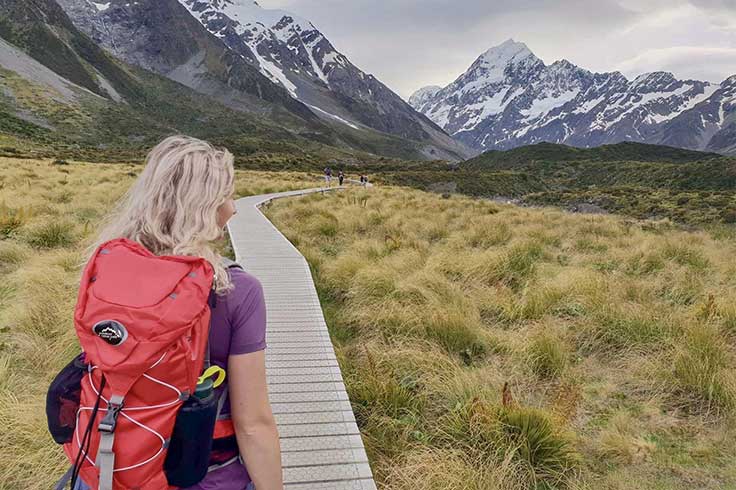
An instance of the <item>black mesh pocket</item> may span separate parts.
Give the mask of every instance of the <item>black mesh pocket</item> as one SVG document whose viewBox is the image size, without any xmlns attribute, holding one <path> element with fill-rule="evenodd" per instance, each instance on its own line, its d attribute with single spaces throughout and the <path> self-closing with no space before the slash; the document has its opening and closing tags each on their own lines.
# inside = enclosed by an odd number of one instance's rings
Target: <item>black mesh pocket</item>
<svg viewBox="0 0 736 490">
<path fill-rule="evenodd" d="M 87 367 L 84 361 L 84 353 L 82 353 L 61 370 L 50 385 L 47 395 L 46 410 L 49 430 L 54 440 L 60 445 L 71 441 L 75 429 L 77 413 L 80 403 L 81 381 L 87 371 Z"/>
<path fill-rule="evenodd" d="M 196 396 L 192 396 L 182 406 L 178 412 L 164 465 L 164 470 L 170 485 L 184 488 L 194 485 L 206 477 L 212 446 L 213 434 L 217 416 L 217 398 L 213 395 L 204 400 L 200 400 Z"/>
</svg>

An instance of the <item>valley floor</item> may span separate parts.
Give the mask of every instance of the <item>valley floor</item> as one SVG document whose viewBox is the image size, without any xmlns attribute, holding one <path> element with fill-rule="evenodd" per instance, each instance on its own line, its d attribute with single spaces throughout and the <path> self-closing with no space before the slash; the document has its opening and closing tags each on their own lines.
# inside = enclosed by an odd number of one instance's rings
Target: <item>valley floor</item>
<svg viewBox="0 0 736 490">
<path fill-rule="evenodd" d="M 736 283 L 732 258 L 736 249 L 736 233 L 727 227 L 717 232 L 684 232 L 667 225 L 627 220 L 612 216 L 575 215 L 548 208 L 530 209 L 456 196 L 447 197 L 401 188 L 382 188 L 275 203 L 267 214 L 311 263 L 351 399 L 381 488 L 396 490 L 577 488 L 604 489 L 718 489 L 736 486 L 736 467 L 729 455 L 734 453 Z"/>
<path fill-rule="evenodd" d="M 666 224 L 636 222 L 612 216 L 575 215 L 548 208 L 522 208 L 454 195 L 444 200 L 440 195 L 399 187 L 377 188 L 273 203 L 267 214 L 310 261 L 354 409 L 381 488 L 394 490 L 591 489 L 716 489 L 736 487 L 735 367 L 736 343 L 736 230 L 726 227 L 713 231 L 683 231 Z M 44 410 L 45 391 L 53 375 L 78 352 L 71 319 L 83 248 L 105 214 L 135 178 L 141 167 L 127 164 L 89 164 L 0 158 L 0 423 L 0 490 L 49 488 L 66 467 L 65 459 L 47 434 Z M 314 186 L 317 174 L 238 171 L 236 188 L 238 196 Z"/>
</svg>

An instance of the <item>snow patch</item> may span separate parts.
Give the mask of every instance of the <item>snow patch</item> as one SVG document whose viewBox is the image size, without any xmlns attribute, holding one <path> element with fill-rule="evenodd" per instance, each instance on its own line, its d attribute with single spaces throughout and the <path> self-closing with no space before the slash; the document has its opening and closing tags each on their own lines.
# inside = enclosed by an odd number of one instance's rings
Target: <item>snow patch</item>
<svg viewBox="0 0 736 490">
<path fill-rule="evenodd" d="M 336 52 L 337 51 L 333 51 L 326 54 L 323 58 L 323 66 L 326 66 L 327 64 L 334 63 L 338 64 L 342 66 L 346 66 L 343 58 L 344 58 L 341 54 Z"/>
<path fill-rule="evenodd" d="M 99 3 L 92 1 L 87 2 L 89 3 L 96 8 L 98 12 L 102 12 L 106 11 L 110 8 L 111 2 L 103 3 Z"/>
<path fill-rule="evenodd" d="M 519 95 L 524 92 L 524 88 L 519 88 L 512 92 L 512 87 L 509 87 L 505 90 L 501 90 L 490 97 L 484 98 L 478 103 L 466 106 L 466 112 L 474 113 L 475 115 L 468 120 L 462 128 L 462 132 L 474 129 L 479 124 L 490 116 L 498 114 L 504 111 L 511 101 Z"/>
<path fill-rule="evenodd" d="M 574 110 L 573 109 L 573 113 L 586 113 L 590 111 L 594 108 L 604 100 L 605 100 L 605 96 L 600 96 L 592 100 L 586 102 L 581 105 Z"/>
<path fill-rule="evenodd" d="M 648 120 L 656 124 L 658 124 L 671 119 L 686 111 L 691 109 L 701 102 L 709 98 L 720 87 L 717 85 L 709 85 L 704 88 L 704 93 L 696 95 L 687 100 L 684 100 L 682 104 L 667 114 L 651 114 L 648 118 Z"/>
<path fill-rule="evenodd" d="M 542 116 L 574 99 L 579 93 L 581 89 L 574 89 L 560 94 L 557 96 L 553 96 L 534 100 L 530 108 L 519 111 L 526 116 L 525 120 L 531 120 Z"/>
<path fill-rule="evenodd" d="M 273 81 L 286 89 L 293 98 L 298 98 L 296 92 L 296 87 L 286 76 L 281 68 L 274 63 L 264 58 L 254 48 L 253 53 L 261 68 L 262 73 Z"/>
<path fill-rule="evenodd" d="M 316 106 L 306 104 L 311 108 L 317 111 L 326 115 L 331 118 L 336 120 L 348 126 L 357 130 L 360 130 L 360 127 L 341 117 L 334 114 L 328 112 Z"/>
</svg>

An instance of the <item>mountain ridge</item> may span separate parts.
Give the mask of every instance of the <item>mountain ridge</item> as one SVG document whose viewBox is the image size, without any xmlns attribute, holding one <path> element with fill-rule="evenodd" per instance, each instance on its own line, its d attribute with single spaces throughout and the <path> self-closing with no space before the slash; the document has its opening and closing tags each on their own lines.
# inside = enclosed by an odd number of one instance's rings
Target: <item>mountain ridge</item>
<svg viewBox="0 0 736 490">
<path fill-rule="evenodd" d="M 719 84 L 694 80 L 679 80 L 670 73 L 658 71 L 643 74 L 630 81 L 619 72 L 594 73 L 563 59 L 548 65 L 534 55 L 525 44 L 510 39 L 482 53 L 466 71 L 448 85 L 439 89 L 424 87 L 415 92 L 409 99 L 410 104 L 433 120 L 456 138 L 481 151 L 496 149 L 502 150 L 544 141 L 582 147 L 589 147 L 625 141 L 633 141 L 724 153 L 736 153 L 736 75 Z"/>
<path fill-rule="evenodd" d="M 209 96 L 171 79 L 120 60 L 99 46 L 73 24 L 64 10 L 54 0 L 0 0 L 0 149 L 0 153 L 9 155 L 34 154 L 65 158 L 87 158 L 93 154 L 96 159 L 123 160 L 138 157 L 164 136 L 183 132 L 227 146 L 241 159 L 255 163 L 304 161 L 312 164 L 334 158 L 377 160 L 385 156 L 404 159 L 420 159 L 422 155 L 417 143 L 368 129 L 333 128 L 293 98 L 286 96 L 289 103 L 303 107 L 308 118 L 302 119 L 281 105 L 243 93 L 240 100 L 253 106 L 251 111 L 238 111 Z M 254 70 L 256 80 L 272 86 L 276 95 L 280 89 Z M 219 57 L 210 57 L 207 63 L 221 62 Z M 202 28 L 194 18 L 190 20 L 197 29 Z"/>
<path fill-rule="evenodd" d="M 468 151 L 447 135 L 436 124 L 414 109 L 375 77 L 360 70 L 343 54 L 338 51 L 321 31 L 310 21 L 284 10 L 262 8 L 257 2 L 250 0 L 179 0 L 209 31 L 221 39 L 233 50 L 239 53 L 271 80 L 287 89 L 292 96 L 314 110 L 319 115 L 353 127 L 361 125 L 416 141 L 432 143 L 445 153 L 468 156 Z"/>
<path fill-rule="evenodd" d="M 369 130 L 413 141 L 425 158 L 459 160 L 473 154 L 462 144 L 457 142 L 425 116 L 419 113 L 373 77 L 358 70 L 308 21 L 283 11 L 269 11 L 250 1 L 214 0 L 110 0 L 103 4 L 82 0 L 58 0 L 77 27 L 110 52 L 127 62 L 156 72 L 212 97 L 234 109 L 279 117 L 270 105 L 265 108 L 258 100 L 263 99 L 307 121 L 320 120 L 342 133 Z"/>
</svg>

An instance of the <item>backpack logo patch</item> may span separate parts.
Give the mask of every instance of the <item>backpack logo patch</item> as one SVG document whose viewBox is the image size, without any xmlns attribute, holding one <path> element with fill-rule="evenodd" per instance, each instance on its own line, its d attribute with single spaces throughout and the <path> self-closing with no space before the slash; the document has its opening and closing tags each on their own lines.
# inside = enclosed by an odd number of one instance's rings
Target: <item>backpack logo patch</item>
<svg viewBox="0 0 736 490">
<path fill-rule="evenodd" d="M 123 343 L 127 339 L 128 335 L 127 329 L 121 323 L 114 320 L 105 320 L 95 324 L 92 331 L 110 345 L 117 346 Z"/>
</svg>

